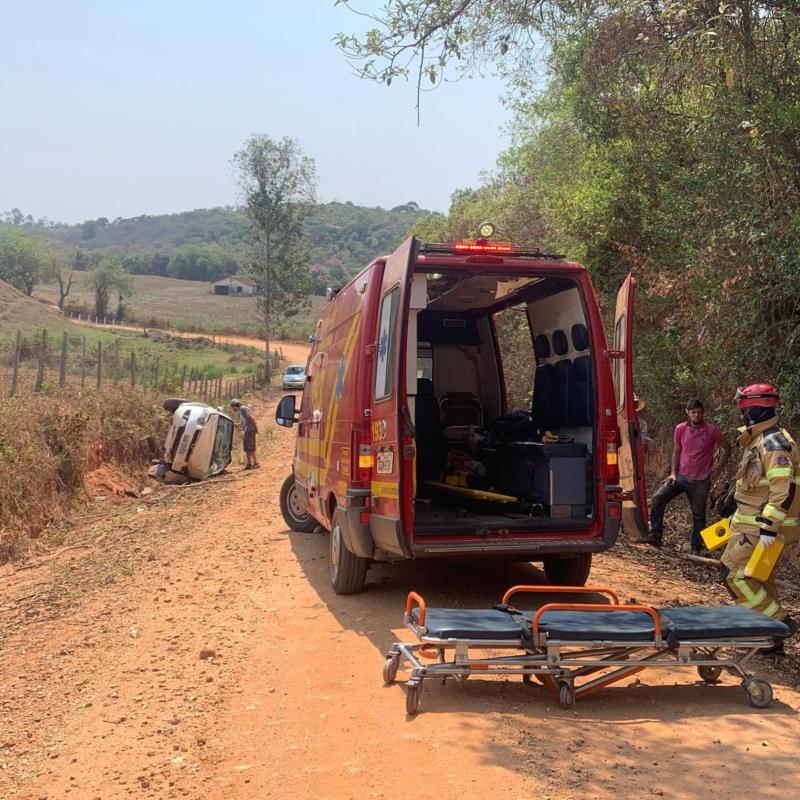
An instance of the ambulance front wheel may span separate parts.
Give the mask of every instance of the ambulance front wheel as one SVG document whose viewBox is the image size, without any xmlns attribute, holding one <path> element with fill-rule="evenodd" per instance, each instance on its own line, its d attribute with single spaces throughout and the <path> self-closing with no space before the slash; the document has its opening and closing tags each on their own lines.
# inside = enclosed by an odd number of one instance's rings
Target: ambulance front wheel
<svg viewBox="0 0 800 800">
<path fill-rule="evenodd" d="M 584 586 L 588 580 L 592 563 L 592 553 L 582 553 L 576 556 L 563 557 L 559 556 L 545 557 L 543 565 L 544 571 L 548 581 L 551 585 L 566 586 Z"/>
<path fill-rule="evenodd" d="M 300 504 L 300 497 L 296 485 L 294 474 L 289 474 L 283 483 L 280 492 L 280 508 L 284 521 L 293 532 L 310 533 L 314 531 L 318 523 Z"/>
<path fill-rule="evenodd" d="M 338 594 L 352 594 L 361 592 L 364 587 L 369 559 L 357 556 L 348 550 L 342 532 L 342 521 L 337 513 L 334 517 L 334 523 L 330 533 L 329 566 L 331 580 L 334 591 Z"/>
</svg>

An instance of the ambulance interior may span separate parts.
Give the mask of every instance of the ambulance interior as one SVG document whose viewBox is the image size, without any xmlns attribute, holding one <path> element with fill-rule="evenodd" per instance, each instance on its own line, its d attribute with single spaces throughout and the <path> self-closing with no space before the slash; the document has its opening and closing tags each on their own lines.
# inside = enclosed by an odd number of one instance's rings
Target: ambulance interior
<svg viewBox="0 0 800 800">
<path fill-rule="evenodd" d="M 579 286 L 568 278 L 430 271 L 414 274 L 409 321 L 407 391 L 416 434 L 415 534 L 429 535 L 586 528 L 594 515 L 594 460 L 595 392 L 590 337 Z"/>
</svg>

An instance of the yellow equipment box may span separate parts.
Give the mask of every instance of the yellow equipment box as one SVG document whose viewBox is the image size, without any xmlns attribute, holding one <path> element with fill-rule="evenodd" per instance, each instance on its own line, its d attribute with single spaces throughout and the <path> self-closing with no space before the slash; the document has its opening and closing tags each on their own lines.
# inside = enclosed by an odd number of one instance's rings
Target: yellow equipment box
<svg viewBox="0 0 800 800">
<path fill-rule="evenodd" d="M 730 518 L 724 518 L 701 531 L 701 536 L 708 550 L 712 550 L 725 544 L 730 538 L 732 534 L 730 526 Z"/>
<path fill-rule="evenodd" d="M 775 543 L 765 550 L 761 543 L 757 543 L 745 568 L 744 572 L 747 577 L 751 577 L 759 581 L 763 582 L 768 580 L 784 548 L 784 543 L 780 538 L 776 538 Z"/>
</svg>

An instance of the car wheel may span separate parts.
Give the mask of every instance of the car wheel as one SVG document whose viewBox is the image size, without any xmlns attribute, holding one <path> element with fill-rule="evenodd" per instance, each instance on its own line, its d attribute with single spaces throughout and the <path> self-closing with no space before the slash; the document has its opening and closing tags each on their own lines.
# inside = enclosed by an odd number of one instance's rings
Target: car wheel
<svg viewBox="0 0 800 800">
<path fill-rule="evenodd" d="M 294 474 L 290 474 L 284 481 L 280 491 L 280 508 L 284 521 L 293 532 L 310 533 L 314 531 L 318 524 L 316 520 L 302 507 L 296 485 Z"/>
<path fill-rule="evenodd" d="M 337 594 L 352 594 L 361 592 L 364 587 L 369 560 L 355 555 L 348 550 L 342 532 L 341 521 L 334 517 L 334 522 L 330 535 L 329 560 L 329 567 L 332 586 Z"/>
<path fill-rule="evenodd" d="M 592 558 L 592 553 L 583 553 L 576 556 L 564 557 L 548 557 L 544 559 L 544 571 L 550 584 L 561 586 L 585 586 L 591 570 Z"/>
</svg>

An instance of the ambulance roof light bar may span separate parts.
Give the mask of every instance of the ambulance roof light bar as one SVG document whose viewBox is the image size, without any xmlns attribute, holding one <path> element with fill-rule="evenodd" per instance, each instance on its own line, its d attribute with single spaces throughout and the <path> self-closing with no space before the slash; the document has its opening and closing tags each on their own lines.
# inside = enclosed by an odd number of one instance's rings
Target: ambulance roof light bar
<svg viewBox="0 0 800 800">
<path fill-rule="evenodd" d="M 496 226 L 490 222 L 482 222 L 478 227 L 478 238 L 475 242 L 461 241 L 449 244 L 439 243 L 423 243 L 419 249 L 419 253 L 465 254 L 506 255 L 536 257 L 534 258 L 561 260 L 563 256 L 552 254 L 545 254 L 538 251 L 528 251 L 516 250 L 510 242 L 490 242 L 489 239 L 496 233 Z"/>
</svg>

